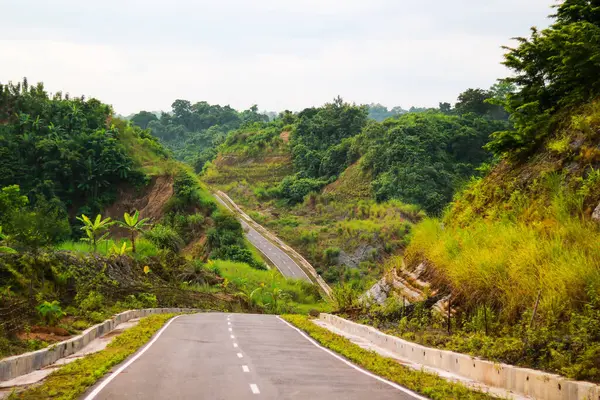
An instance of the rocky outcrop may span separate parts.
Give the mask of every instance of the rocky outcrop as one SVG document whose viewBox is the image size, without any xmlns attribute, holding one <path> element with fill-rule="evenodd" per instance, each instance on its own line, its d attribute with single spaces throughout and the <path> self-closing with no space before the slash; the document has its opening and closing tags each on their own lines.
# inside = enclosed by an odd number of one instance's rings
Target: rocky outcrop
<svg viewBox="0 0 600 400">
<path fill-rule="evenodd" d="M 368 244 L 361 244 L 351 253 L 341 250 L 337 258 L 336 265 L 344 265 L 351 268 L 358 268 L 360 263 L 371 258 L 373 254 L 378 252 L 378 249 Z"/>
<path fill-rule="evenodd" d="M 600 222 L 600 202 L 593 212 L 592 216 L 592 220 L 599 222 Z"/>
<path fill-rule="evenodd" d="M 421 265 L 414 271 L 408 271 L 403 268 L 401 270 L 393 269 L 388 272 L 383 278 L 372 286 L 363 296 L 363 300 L 373 302 L 378 304 L 382 304 L 391 296 L 396 296 L 404 299 L 405 304 L 411 304 L 415 302 L 424 301 L 428 297 L 426 293 L 429 293 L 429 283 L 420 279 L 420 275 L 425 271 L 425 266 Z"/>
</svg>

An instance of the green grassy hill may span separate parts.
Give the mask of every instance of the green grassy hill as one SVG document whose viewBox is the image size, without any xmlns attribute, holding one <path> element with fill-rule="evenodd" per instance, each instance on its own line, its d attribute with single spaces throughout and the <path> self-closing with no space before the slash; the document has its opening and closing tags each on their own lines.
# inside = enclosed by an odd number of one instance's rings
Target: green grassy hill
<svg viewBox="0 0 600 400">
<path fill-rule="evenodd" d="M 206 167 L 202 178 L 206 183 L 227 193 L 257 221 L 273 231 L 285 241 L 303 254 L 329 283 L 342 282 L 353 282 L 356 287 L 366 288 L 382 275 L 386 258 L 403 250 L 412 223 L 423 217 L 418 207 L 407 205 L 395 200 L 376 204 L 371 188 L 371 177 L 356 163 L 350 166 L 322 190 L 309 193 L 301 203 L 292 204 L 275 194 L 283 181 L 294 174 L 294 167 L 289 139 L 291 126 L 273 125 L 266 128 L 252 128 L 230 134 L 215 160 Z"/>
<path fill-rule="evenodd" d="M 32 87 L 25 83 L 0 85 L 0 313 L 0 357 L 36 349 L 67 338 L 119 311 L 135 308 L 175 306 L 216 310 L 264 312 L 306 312 L 313 308 L 324 308 L 318 290 L 308 283 L 286 280 L 275 271 L 267 271 L 267 265 L 245 239 L 241 224 L 229 211 L 219 205 L 191 168 L 175 160 L 149 132 L 113 116 L 111 108 L 95 99 L 70 98 L 61 94 L 50 96 L 40 84 Z"/>
</svg>

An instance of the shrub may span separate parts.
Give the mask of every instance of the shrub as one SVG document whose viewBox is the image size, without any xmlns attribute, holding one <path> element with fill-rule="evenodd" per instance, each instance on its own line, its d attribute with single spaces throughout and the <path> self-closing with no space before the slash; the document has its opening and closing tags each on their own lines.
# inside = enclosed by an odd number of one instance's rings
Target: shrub
<svg viewBox="0 0 600 400">
<path fill-rule="evenodd" d="M 286 199 L 291 204 L 301 203 L 306 195 L 312 192 L 320 191 L 321 188 L 327 184 L 327 180 L 308 178 L 300 178 L 297 176 L 288 176 L 279 184 L 278 191 L 279 196 Z"/>
<path fill-rule="evenodd" d="M 37 310 L 39 314 L 43 320 L 46 324 L 51 326 L 55 326 L 58 322 L 65 314 L 57 300 L 51 302 L 45 301 L 37 306 Z"/>
<path fill-rule="evenodd" d="M 91 291 L 86 298 L 82 300 L 79 304 L 80 309 L 85 312 L 98 311 L 102 309 L 104 301 L 104 297 L 102 294 L 95 291 Z"/>
<path fill-rule="evenodd" d="M 330 264 L 335 264 L 340 254 L 340 249 L 336 247 L 330 247 L 324 250 L 324 257 L 327 263 Z"/>
<path fill-rule="evenodd" d="M 212 253 L 212 257 L 216 259 L 228 260 L 238 262 L 242 262 L 247 264 L 254 268 L 262 270 L 266 270 L 267 269 L 265 264 L 256 260 L 255 259 L 251 251 L 245 248 L 235 245 L 225 246 L 218 249 Z"/>
<path fill-rule="evenodd" d="M 144 238 L 148 240 L 158 247 L 162 249 L 169 250 L 176 253 L 182 249 L 184 245 L 184 241 L 174 229 L 170 227 L 163 225 L 159 224 L 154 226 L 151 230 L 144 232 Z"/>
</svg>

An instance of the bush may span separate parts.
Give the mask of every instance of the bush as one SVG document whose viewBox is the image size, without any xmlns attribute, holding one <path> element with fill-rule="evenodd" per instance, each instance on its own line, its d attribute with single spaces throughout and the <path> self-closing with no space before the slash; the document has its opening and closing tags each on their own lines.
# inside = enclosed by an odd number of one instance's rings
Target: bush
<svg viewBox="0 0 600 400">
<path fill-rule="evenodd" d="M 57 300 L 51 302 L 45 301 L 36 307 L 39 314 L 45 323 L 50 326 L 56 326 L 58 322 L 65 314 Z"/>
<path fill-rule="evenodd" d="M 336 247 L 330 247 L 324 250 L 324 257 L 327 263 L 331 265 L 336 263 L 338 258 L 340 254 L 340 249 Z"/>
<path fill-rule="evenodd" d="M 171 251 L 176 253 L 180 251 L 184 246 L 184 241 L 174 229 L 170 227 L 163 225 L 159 224 L 154 226 L 151 230 L 144 232 L 143 237 L 151 242 L 159 248 Z"/>
<path fill-rule="evenodd" d="M 104 297 L 102 294 L 95 291 L 91 291 L 86 298 L 82 300 L 79 304 L 80 309 L 85 312 L 100 311 L 103 307 L 104 301 Z"/>
<path fill-rule="evenodd" d="M 303 202 L 305 196 L 312 192 L 317 192 L 321 190 L 321 188 L 327 184 L 327 180 L 308 178 L 300 178 L 297 176 L 287 176 L 280 184 L 277 191 L 280 197 L 284 198 L 291 204 L 295 204 Z"/>
<path fill-rule="evenodd" d="M 212 257 L 216 259 L 227 260 L 238 262 L 242 262 L 247 264 L 256 269 L 264 270 L 268 269 L 265 264 L 256 260 L 253 255 L 251 251 L 245 248 L 235 245 L 222 247 L 218 249 L 212 253 Z"/>
</svg>

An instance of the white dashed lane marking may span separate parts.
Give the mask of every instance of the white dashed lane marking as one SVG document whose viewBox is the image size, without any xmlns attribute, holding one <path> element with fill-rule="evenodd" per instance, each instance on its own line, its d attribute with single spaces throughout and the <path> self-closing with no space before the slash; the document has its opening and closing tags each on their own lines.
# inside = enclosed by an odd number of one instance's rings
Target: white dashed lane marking
<svg viewBox="0 0 600 400">
<path fill-rule="evenodd" d="M 237 343 L 233 343 L 233 347 L 236 348 L 238 348 L 238 344 Z"/>
<path fill-rule="evenodd" d="M 247 372 L 245 373 L 249 372 L 249 367 L 247 365 L 243 365 L 242 368 L 243 372 Z"/>
<path fill-rule="evenodd" d="M 243 354 L 241 353 L 237 353 L 238 358 L 243 358 Z"/>
<path fill-rule="evenodd" d="M 230 338 L 233 339 L 235 338 L 234 335 L 230 335 Z"/>
<path fill-rule="evenodd" d="M 258 386 L 255 384 L 250 384 L 250 387 L 253 394 L 260 394 L 260 392 Z"/>
</svg>

